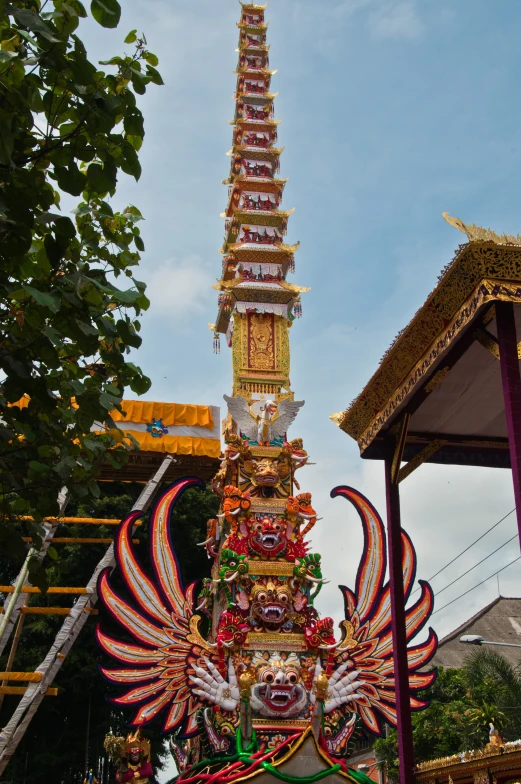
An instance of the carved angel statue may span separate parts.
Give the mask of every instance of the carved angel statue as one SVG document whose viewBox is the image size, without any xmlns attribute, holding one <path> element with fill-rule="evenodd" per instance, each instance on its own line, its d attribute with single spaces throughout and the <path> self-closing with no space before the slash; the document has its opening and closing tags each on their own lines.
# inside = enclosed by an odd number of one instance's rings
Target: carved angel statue
<svg viewBox="0 0 521 784">
<path fill-rule="evenodd" d="M 230 414 L 239 427 L 241 432 L 251 441 L 257 441 L 259 445 L 268 445 L 274 441 L 283 437 L 294 420 L 300 408 L 304 405 L 304 401 L 297 401 L 283 400 L 279 403 L 269 399 L 261 403 L 258 415 L 253 411 L 253 407 L 241 396 L 233 397 L 224 395 Z"/>
</svg>

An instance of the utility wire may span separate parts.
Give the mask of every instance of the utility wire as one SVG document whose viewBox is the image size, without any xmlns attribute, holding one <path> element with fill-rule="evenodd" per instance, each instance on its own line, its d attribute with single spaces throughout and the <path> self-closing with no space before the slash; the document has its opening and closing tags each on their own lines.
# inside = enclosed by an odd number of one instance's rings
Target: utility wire
<svg viewBox="0 0 521 784">
<path fill-rule="evenodd" d="M 439 575 L 482 539 L 515 511 L 515 508 L 508 513 L 493 525 L 479 537 L 432 576 L 428 578 L 428 582 L 429 582 Z M 421 589 L 418 587 L 413 591 L 411 595 L 413 595 Z"/>
<path fill-rule="evenodd" d="M 453 585 L 480 565 L 485 561 L 504 547 L 512 541 L 518 538 L 518 534 L 517 533 L 495 550 L 490 553 L 477 563 L 451 582 L 436 592 L 435 591 L 434 596 L 437 596 Z"/>
<path fill-rule="evenodd" d="M 519 556 L 502 568 L 477 584 L 462 594 L 446 604 L 442 607 L 432 613 L 434 615 L 465 596 L 476 588 L 480 586 L 486 582 L 490 579 L 506 569 L 514 563 L 520 560 L 521 556 Z"/>
</svg>

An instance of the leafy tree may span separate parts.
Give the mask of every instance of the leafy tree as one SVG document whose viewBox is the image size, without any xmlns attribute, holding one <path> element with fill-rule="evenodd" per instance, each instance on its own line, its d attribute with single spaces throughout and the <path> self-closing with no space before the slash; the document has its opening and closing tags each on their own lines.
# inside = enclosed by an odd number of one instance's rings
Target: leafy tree
<svg viewBox="0 0 521 784">
<path fill-rule="evenodd" d="M 103 740 L 110 728 L 116 735 L 128 733 L 126 722 L 131 716 L 107 702 L 107 697 L 117 692 L 98 672 L 99 663 L 111 666 L 115 663 L 103 655 L 95 640 L 94 631 L 96 621 L 89 619 L 60 670 L 55 685 L 59 687 L 59 696 L 46 698 L 38 710 L 6 771 L 7 780 L 15 784 L 26 781 L 32 784 L 78 784 L 83 781 L 88 725 L 90 726 L 88 749 L 89 764 L 100 777 L 103 763 L 106 777 L 103 783 L 114 781 L 114 771 L 110 770 L 103 749 Z M 209 562 L 204 551 L 193 544 L 205 538 L 207 518 L 215 516 L 218 502 L 212 492 L 189 489 L 181 498 L 173 512 L 172 535 L 176 551 L 186 583 L 209 575 Z M 55 545 L 62 549 L 61 556 L 52 566 L 49 577 L 51 584 L 68 585 L 86 584 L 107 545 Z M 15 669 L 32 670 L 42 661 L 64 617 L 27 615 L 15 663 Z M 102 484 L 103 496 L 71 505 L 68 511 L 71 515 L 121 518 L 128 513 L 143 486 L 113 482 Z M 112 537 L 114 533 L 113 526 L 60 526 L 58 536 Z M 159 770 L 168 753 L 160 732 L 161 722 L 146 727 L 145 733 L 151 738 L 155 769 Z M 53 595 L 31 596 L 31 606 L 70 606 L 72 597 Z M 138 528 L 137 537 L 142 541 L 136 547 L 140 559 L 146 564 L 148 555 L 147 525 Z M 17 697 L 6 697 L 0 713 L 0 724 L 5 725 L 17 701 Z M 117 637 L 122 637 L 121 629 L 113 625 L 110 616 L 100 608 L 102 625 Z M 13 574 L 13 564 L 5 560 L 0 565 L 0 578 L 5 581 Z"/>
<path fill-rule="evenodd" d="M 470 748 L 469 743 L 475 730 L 469 723 L 469 712 L 476 706 L 469 694 L 465 675 L 461 670 L 438 667 L 438 678 L 431 687 L 421 694 L 421 698 L 430 700 L 430 704 L 425 710 L 413 713 L 412 717 L 414 750 L 416 762 L 447 756 L 457 752 L 464 748 Z M 397 732 L 393 729 L 389 729 L 387 736 L 375 741 L 375 751 L 387 773 L 389 780 L 393 782 L 399 779 Z"/>
<path fill-rule="evenodd" d="M 493 723 L 507 741 L 521 738 L 521 664 L 515 668 L 502 656 L 494 652 L 479 648 L 467 659 L 463 669 L 445 669 L 439 666 L 437 681 L 423 693 L 422 698 L 430 700 L 428 708 L 412 715 L 415 761 L 420 762 L 447 756 L 463 751 L 483 747 L 489 740 L 489 722 Z M 399 779 L 397 734 L 394 729 L 389 731 L 386 737 L 376 740 L 374 749 L 391 782 Z"/>
<path fill-rule="evenodd" d="M 479 724 L 482 736 L 488 736 L 488 725 L 491 721 L 507 740 L 513 740 L 521 737 L 521 663 L 514 667 L 502 656 L 494 651 L 477 648 L 468 658 L 465 664 L 464 671 L 469 690 L 477 706 L 476 712 L 473 717 L 474 721 Z"/>
<path fill-rule="evenodd" d="M 2 521 L 0 545 L 19 561 L 26 550 L 10 524 L 19 515 L 32 515 L 36 522 L 57 512 L 57 494 L 65 484 L 75 499 L 100 495 L 94 476 L 105 457 L 116 468 L 126 460 L 126 442 L 106 453 L 121 438 L 108 413 L 119 405 L 126 387 L 140 395 L 148 389 L 151 381 L 124 355 L 141 344 L 139 316 L 149 306 L 144 284 L 133 276 L 144 247 L 138 224 L 143 216 L 135 206 L 116 213 L 107 200 L 115 194 L 120 171 L 139 179 L 141 171 L 138 154 L 144 135 L 144 121 L 135 99 L 150 83 L 162 84 L 155 55 L 147 50 L 145 40 L 132 31 L 125 39 L 133 53 L 103 61 L 114 70 L 109 74 L 90 62 L 79 34 L 80 21 L 88 15 L 80 0 L 17 0 L 0 4 L 0 457 Z M 91 0 L 91 16 L 104 27 L 116 28 L 121 14 L 118 0 Z M 79 196 L 72 219 L 59 208 L 62 196 L 68 212 Z M 31 568 L 32 582 L 43 581 L 35 561 Z M 90 432 L 95 422 L 107 423 L 102 434 Z M 37 546 L 41 532 L 36 524 L 30 531 Z M 24 406 L 12 405 L 27 395 Z M 126 285 L 115 285 L 119 277 Z"/>
</svg>

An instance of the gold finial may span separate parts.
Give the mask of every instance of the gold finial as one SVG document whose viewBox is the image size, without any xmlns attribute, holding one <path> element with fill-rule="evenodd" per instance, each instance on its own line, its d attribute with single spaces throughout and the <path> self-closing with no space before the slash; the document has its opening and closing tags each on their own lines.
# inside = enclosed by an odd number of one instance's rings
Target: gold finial
<svg viewBox="0 0 521 784">
<path fill-rule="evenodd" d="M 315 690 L 316 696 L 318 701 L 324 701 L 327 697 L 329 682 L 329 678 L 323 670 L 316 679 L 315 684 Z"/>
<path fill-rule="evenodd" d="M 340 426 L 344 416 L 345 412 L 339 412 L 331 414 L 329 418 L 338 426 Z"/>
<path fill-rule="evenodd" d="M 469 241 L 487 241 L 503 245 L 521 245 L 521 235 L 516 235 L 498 234 L 489 228 L 485 228 L 472 224 L 468 225 L 464 223 L 459 218 L 450 216 L 446 211 L 441 214 L 445 221 L 466 235 Z"/>
<path fill-rule="evenodd" d="M 241 698 L 246 699 L 250 697 L 251 693 L 251 688 L 254 682 L 254 680 L 251 674 L 247 672 L 243 672 L 239 677 L 240 694 Z"/>
</svg>

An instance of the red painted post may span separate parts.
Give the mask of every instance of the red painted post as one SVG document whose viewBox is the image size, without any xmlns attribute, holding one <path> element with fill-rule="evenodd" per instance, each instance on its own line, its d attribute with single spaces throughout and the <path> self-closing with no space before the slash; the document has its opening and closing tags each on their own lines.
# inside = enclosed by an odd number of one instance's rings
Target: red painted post
<svg viewBox="0 0 521 784">
<path fill-rule="evenodd" d="M 496 318 L 505 413 L 506 418 L 514 493 L 519 536 L 521 547 L 521 380 L 517 347 L 517 336 L 513 303 L 503 302 L 496 302 Z"/>
<path fill-rule="evenodd" d="M 405 611 L 402 560 L 400 505 L 398 484 L 392 481 L 392 456 L 388 456 L 385 461 L 386 498 L 387 516 L 387 540 L 389 564 L 394 669 L 395 673 L 396 703 L 398 722 L 398 740 L 400 771 L 400 784 L 414 784 L 414 760 L 407 655 L 407 646 L 405 624 Z"/>
</svg>

